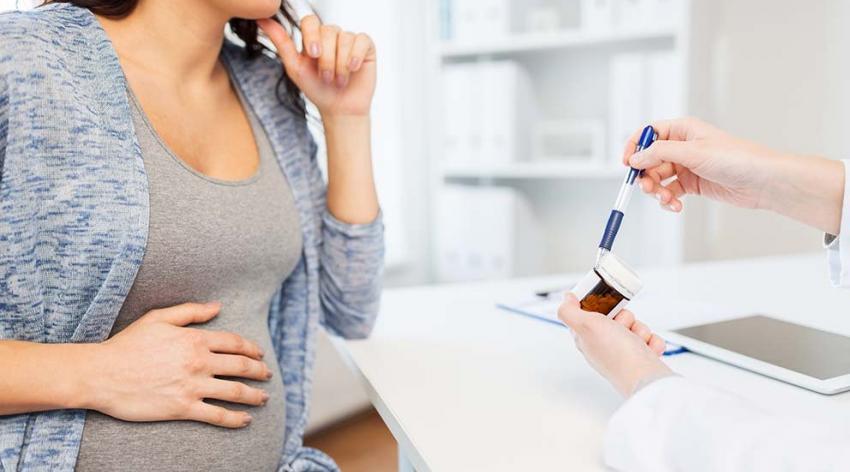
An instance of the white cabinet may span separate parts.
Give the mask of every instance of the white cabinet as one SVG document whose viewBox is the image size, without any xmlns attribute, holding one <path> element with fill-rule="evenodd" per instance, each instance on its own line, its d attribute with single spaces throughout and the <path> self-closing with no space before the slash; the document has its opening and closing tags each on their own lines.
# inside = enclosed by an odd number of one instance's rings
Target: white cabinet
<svg viewBox="0 0 850 472">
<path fill-rule="evenodd" d="M 515 261 L 510 273 L 473 274 L 461 267 L 447 268 L 444 248 L 450 245 L 458 255 L 465 244 L 471 252 L 488 234 L 464 232 L 465 237 L 450 243 L 444 226 L 463 217 L 446 218 L 444 206 L 432 204 L 432 275 L 443 281 L 586 269 L 592 260 L 611 205 L 627 169 L 619 162 L 627 136 L 651 120 L 687 115 L 690 15 L 690 0 L 505 0 L 481 2 L 474 0 L 429 0 L 431 16 L 427 62 L 432 80 L 428 80 L 429 125 L 430 197 L 433 202 L 456 198 L 461 185 L 468 201 L 475 201 L 476 190 L 486 196 L 493 186 L 506 187 L 536 216 L 531 224 L 505 218 L 500 225 L 532 224 L 537 237 L 524 258 L 522 249 L 505 243 L 503 259 Z M 633 265 L 671 264 L 682 261 L 683 219 L 660 211 L 656 201 L 642 195 L 634 197 L 615 251 Z M 512 14 L 511 23 L 482 29 L 470 26 L 469 18 L 477 18 L 498 3 L 498 11 Z M 581 149 L 582 156 L 552 156 L 552 149 Z M 528 30 L 528 25 L 560 25 L 559 29 Z M 559 123 L 565 127 L 562 135 L 557 134 Z M 487 136 L 500 136 L 488 144 Z"/>
</svg>

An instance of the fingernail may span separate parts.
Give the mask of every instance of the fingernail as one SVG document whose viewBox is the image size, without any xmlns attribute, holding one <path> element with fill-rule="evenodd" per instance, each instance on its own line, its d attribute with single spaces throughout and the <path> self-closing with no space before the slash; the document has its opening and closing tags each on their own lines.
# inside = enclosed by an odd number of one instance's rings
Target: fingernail
<svg viewBox="0 0 850 472">
<path fill-rule="evenodd" d="M 638 152 L 634 154 L 629 158 L 629 162 L 633 164 L 638 162 L 638 161 L 642 159 L 642 154 L 639 152 Z"/>
<path fill-rule="evenodd" d="M 220 302 L 210 302 L 206 304 L 207 307 L 212 309 L 215 308 L 220 308 Z"/>
<path fill-rule="evenodd" d="M 344 76 L 338 76 L 337 79 L 337 84 L 339 88 L 343 88 L 347 85 L 349 80 L 348 77 Z"/>
<path fill-rule="evenodd" d="M 314 58 L 318 58 L 321 54 L 321 50 L 320 46 L 318 42 L 312 42 L 309 47 L 309 51 L 310 55 Z"/>
<path fill-rule="evenodd" d="M 268 370 L 267 373 L 267 379 L 271 379 L 273 376 L 273 372 L 270 370 Z"/>
<path fill-rule="evenodd" d="M 360 65 L 360 59 L 355 57 L 350 59 L 349 69 L 352 71 L 356 71 L 358 70 Z"/>
<path fill-rule="evenodd" d="M 260 348 L 258 351 L 259 357 L 262 358 L 265 356 L 265 352 L 264 350 Z"/>
<path fill-rule="evenodd" d="M 267 402 L 269 398 L 269 394 L 267 392 L 263 392 L 262 399 L 262 403 L 264 406 Z"/>
<path fill-rule="evenodd" d="M 251 423 L 253 418 L 249 415 L 246 415 L 246 416 L 243 422 L 243 426 L 247 426 Z"/>
<path fill-rule="evenodd" d="M 663 201 L 663 197 L 662 196 L 660 193 L 658 193 L 655 195 L 656 197 L 659 201 Z"/>
<path fill-rule="evenodd" d="M 326 70 L 322 72 L 322 78 L 325 83 L 329 85 L 333 82 L 333 74 L 330 70 Z"/>
</svg>

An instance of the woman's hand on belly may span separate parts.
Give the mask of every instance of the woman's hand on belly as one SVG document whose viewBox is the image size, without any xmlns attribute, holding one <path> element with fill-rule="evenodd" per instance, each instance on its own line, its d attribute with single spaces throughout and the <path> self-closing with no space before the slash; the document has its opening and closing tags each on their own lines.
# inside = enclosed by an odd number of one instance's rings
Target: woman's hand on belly
<svg viewBox="0 0 850 472">
<path fill-rule="evenodd" d="M 242 382 L 220 379 L 215 376 L 242 378 L 263 381 L 270 379 L 273 373 L 262 360 L 263 353 L 257 344 L 232 333 L 200 330 L 186 326 L 206 322 L 218 315 L 220 304 L 185 304 L 150 311 L 118 334 L 97 346 L 88 387 L 90 402 L 86 407 L 119 419 L 134 421 L 191 420 L 231 428 L 241 428 L 251 423 L 251 416 L 245 412 L 232 410 L 206 403 L 205 398 L 255 406 L 264 404 L 269 397 L 265 391 L 250 387 Z"/>
</svg>

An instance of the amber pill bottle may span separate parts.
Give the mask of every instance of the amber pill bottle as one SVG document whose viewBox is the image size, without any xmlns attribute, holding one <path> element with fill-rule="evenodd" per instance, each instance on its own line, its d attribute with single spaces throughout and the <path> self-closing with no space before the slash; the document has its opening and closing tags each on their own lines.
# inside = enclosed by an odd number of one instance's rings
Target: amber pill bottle
<svg viewBox="0 0 850 472">
<path fill-rule="evenodd" d="M 642 287 L 642 282 L 636 273 L 611 252 L 604 254 L 594 266 L 571 291 L 579 300 L 583 310 L 596 312 L 611 317 L 615 316 L 635 297 Z"/>
</svg>

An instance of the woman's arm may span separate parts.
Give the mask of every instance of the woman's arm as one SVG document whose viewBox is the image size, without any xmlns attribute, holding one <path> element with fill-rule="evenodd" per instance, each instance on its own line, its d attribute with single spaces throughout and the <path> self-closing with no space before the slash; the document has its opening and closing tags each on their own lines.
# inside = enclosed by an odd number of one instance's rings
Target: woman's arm
<svg viewBox="0 0 850 472">
<path fill-rule="evenodd" d="M 220 304 L 186 304 L 153 310 L 107 341 L 96 344 L 43 344 L 6 340 L 0 342 L 0 416 L 56 409 L 80 408 L 97 410 L 113 417 L 129 421 L 193 420 L 231 428 L 246 427 L 252 420 L 247 413 L 227 409 L 204 402 L 205 398 L 252 405 L 262 405 L 268 397 L 266 393 L 239 382 L 216 378 L 221 376 L 268 380 L 273 374 L 261 360 L 262 353 L 257 345 L 235 334 L 194 329 L 186 326 L 207 321 L 218 315 Z"/>
<path fill-rule="evenodd" d="M 44 344 L 7 340 L 0 342 L 0 370 L 3 374 L 0 378 L 0 415 L 5 415 L 58 409 L 81 408 L 90 408 L 88 402 L 91 398 L 86 379 L 94 377 L 90 371 L 97 354 L 97 344 Z"/>
<path fill-rule="evenodd" d="M 374 222 L 380 212 L 373 178 L 371 156 L 371 126 L 369 116 L 350 116 L 330 116 L 323 119 L 328 151 L 328 168 L 327 207 L 331 214 L 340 221 L 351 224 L 366 224 Z"/>
<path fill-rule="evenodd" d="M 316 16 L 308 16 L 301 22 L 304 44 L 303 53 L 298 53 L 292 40 L 282 26 L 272 21 L 257 22 L 275 44 L 288 75 L 318 108 L 323 120 L 328 151 L 328 175 L 326 208 L 319 208 L 323 218 L 322 232 L 320 296 L 324 326 L 332 333 L 348 338 L 366 337 L 374 325 L 380 297 L 384 247 L 382 223 L 372 173 L 370 122 L 369 111 L 376 80 L 376 57 L 374 45 L 367 35 L 344 32 L 333 26 L 321 26 Z M 324 189 L 325 185 L 318 167 L 313 162 L 310 178 L 312 189 Z"/>
</svg>

